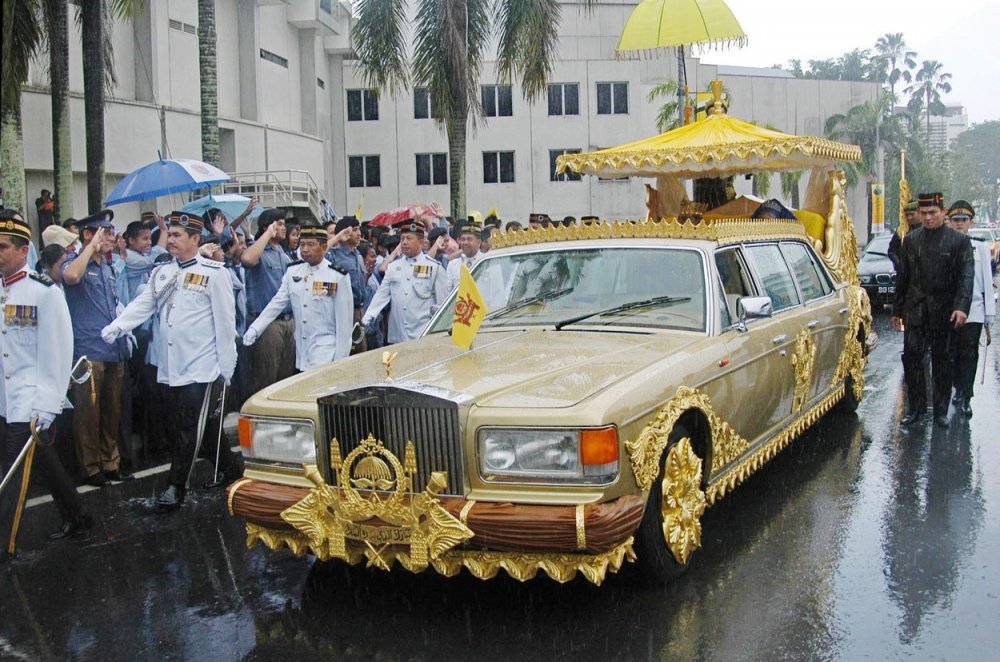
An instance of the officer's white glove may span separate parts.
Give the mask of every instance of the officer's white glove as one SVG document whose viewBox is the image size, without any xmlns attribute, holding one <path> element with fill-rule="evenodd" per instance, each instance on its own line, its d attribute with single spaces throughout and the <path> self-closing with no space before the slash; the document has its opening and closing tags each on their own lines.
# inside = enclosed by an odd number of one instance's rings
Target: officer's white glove
<svg viewBox="0 0 1000 662">
<path fill-rule="evenodd" d="M 47 430 L 52 424 L 56 418 L 56 414 L 51 413 L 38 410 L 34 410 L 32 413 L 32 417 L 37 419 L 36 422 L 36 429 L 39 431 Z"/>
<path fill-rule="evenodd" d="M 251 327 L 243 334 L 242 341 L 244 346 L 250 346 L 258 339 L 259 335 L 256 329 Z"/>
<path fill-rule="evenodd" d="M 231 372 L 230 374 L 223 374 L 221 375 L 223 379 L 225 385 L 227 386 L 231 385 L 232 376 Z"/>
<path fill-rule="evenodd" d="M 374 318 L 370 317 L 366 315 L 362 317 L 361 324 L 367 332 L 374 332 Z"/>
<path fill-rule="evenodd" d="M 117 338 L 121 336 L 124 332 L 113 323 L 110 323 L 101 330 L 101 338 L 108 344 L 113 344 Z"/>
</svg>

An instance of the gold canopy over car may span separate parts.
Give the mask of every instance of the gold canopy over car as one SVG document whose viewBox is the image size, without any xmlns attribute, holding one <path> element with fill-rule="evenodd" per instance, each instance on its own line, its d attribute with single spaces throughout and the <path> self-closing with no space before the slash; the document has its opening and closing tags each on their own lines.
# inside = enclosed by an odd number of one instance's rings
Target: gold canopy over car
<svg viewBox="0 0 1000 662">
<path fill-rule="evenodd" d="M 773 148 L 755 144 L 752 165 L 739 156 L 748 146 L 694 146 L 656 164 L 663 199 L 656 220 L 599 223 L 497 234 L 493 249 L 472 271 L 489 311 L 469 351 L 460 349 L 450 339 L 455 297 L 441 308 L 420 339 L 345 359 L 273 385 L 252 397 L 243 408 L 239 436 L 246 458 L 246 476 L 229 487 L 228 509 L 247 521 L 248 543 L 389 569 L 396 563 L 414 572 L 430 568 L 450 577 L 464 569 L 483 579 L 503 571 L 523 581 L 542 571 L 560 582 L 581 574 L 597 584 L 628 560 L 637 560 L 654 579 L 664 580 L 682 570 L 701 543 L 701 515 L 837 403 L 853 409 L 861 398 L 871 317 L 868 298 L 856 282 L 856 238 L 844 201 L 844 178 L 832 162 L 855 155 L 852 147 L 784 137 Z M 800 220 L 716 218 L 677 220 L 686 197 L 675 191 L 676 175 L 760 170 L 772 157 L 782 164 L 795 163 L 797 148 L 812 168 L 806 210 L 822 223 L 809 232 Z M 604 173 L 615 166 L 586 153 L 562 164 Z M 699 124 L 716 136 L 712 118 L 681 129 L 690 140 Z M 711 170 L 695 171 L 692 164 L 717 162 Z"/>
</svg>

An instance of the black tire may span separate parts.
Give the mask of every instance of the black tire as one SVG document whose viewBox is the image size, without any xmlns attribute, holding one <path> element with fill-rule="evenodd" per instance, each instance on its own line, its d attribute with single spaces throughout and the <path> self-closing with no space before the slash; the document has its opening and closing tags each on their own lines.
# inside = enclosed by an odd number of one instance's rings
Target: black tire
<svg viewBox="0 0 1000 662">
<path fill-rule="evenodd" d="M 678 562 L 668 547 L 663 534 L 663 521 L 660 505 L 662 498 L 662 472 L 665 459 L 670 450 L 682 437 L 691 437 L 685 428 L 678 424 L 672 430 L 668 443 L 659 460 L 659 473 L 650 492 L 645 510 L 636 534 L 635 549 L 637 557 L 636 564 L 643 578 L 649 582 L 658 585 L 665 584 L 681 575 L 689 566 L 696 551 L 683 563 Z"/>
<path fill-rule="evenodd" d="M 845 391 L 843 396 L 837 404 L 835 408 L 837 412 L 845 414 L 854 414 L 858 408 L 861 400 L 855 396 L 853 390 L 853 379 L 849 374 L 844 381 Z"/>
</svg>

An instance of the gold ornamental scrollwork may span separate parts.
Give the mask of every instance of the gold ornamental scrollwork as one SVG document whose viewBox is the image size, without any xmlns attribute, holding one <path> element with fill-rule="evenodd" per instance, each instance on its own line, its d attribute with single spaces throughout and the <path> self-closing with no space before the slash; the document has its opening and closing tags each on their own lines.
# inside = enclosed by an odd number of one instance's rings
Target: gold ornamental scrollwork
<svg viewBox="0 0 1000 662">
<path fill-rule="evenodd" d="M 794 352 L 791 359 L 794 368 L 795 378 L 792 407 L 792 414 L 799 413 L 805 406 L 809 399 L 813 378 L 816 350 L 816 345 L 808 328 L 803 328 L 797 336 Z"/>
<path fill-rule="evenodd" d="M 749 449 L 749 442 L 740 435 L 713 410 L 709 396 L 697 389 L 681 386 L 672 398 L 660 410 L 655 419 L 651 420 L 635 440 L 626 440 L 625 444 L 637 483 L 642 490 L 649 490 L 659 474 L 661 456 L 668 443 L 670 433 L 679 419 L 685 412 L 693 409 L 701 412 L 708 422 L 712 445 L 712 473 L 719 471 Z"/>
<path fill-rule="evenodd" d="M 706 508 L 706 494 L 701 490 L 702 470 L 702 460 L 695 454 L 687 437 L 684 437 L 672 446 L 665 459 L 661 485 L 662 499 L 660 504 L 664 537 L 667 545 L 676 560 L 682 564 L 686 562 L 694 550 L 701 546 L 701 524 L 700 519 Z"/>
<path fill-rule="evenodd" d="M 843 347 L 838 363 L 829 383 L 829 388 L 835 388 L 849 376 L 851 377 L 851 387 L 854 398 L 861 400 L 865 383 L 864 371 L 867 361 L 859 335 L 866 339 L 871 332 L 872 319 L 870 302 L 867 293 L 859 286 L 852 286 L 847 289 L 849 308 Z"/>
<path fill-rule="evenodd" d="M 473 532 L 441 506 L 436 496 L 448 484 L 445 472 L 433 472 L 424 492 L 412 493 L 413 477 L 417 470 L 416 455 L 412 442 L 407 442 L 403 463 L 377 439 L 371 435 L 341 461 L 337 439 L 330 440 L 331 463 L 336 481 L 334 486 L 327 485 L 314 465 L 305 465 L 304 474 L 315 485 L 304 498 L 281 513 L 281 517 L 307 540 L 309 546 L 320 559 L 338 558 L 352 563 L 357 562 L 358 550 L 367 558 L 368 565 L 388 570 L 396 559 L 414 571 L 419 571 L 450 549 L 473 537 Z"/>
</svg>

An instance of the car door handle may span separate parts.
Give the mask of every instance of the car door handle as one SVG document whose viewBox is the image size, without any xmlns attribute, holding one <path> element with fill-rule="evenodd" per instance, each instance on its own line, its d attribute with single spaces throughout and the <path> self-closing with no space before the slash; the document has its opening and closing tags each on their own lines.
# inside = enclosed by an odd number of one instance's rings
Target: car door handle
<svg viewBox="0 0 1000 662">
<path fill-rule="evenodd" d="M 807 323 L 807 327 L 811 329 L 815 328 L 817 325 L 818 327 L 819 321 L 817 320 L 812 320 Z"/>
<path fill-rule="evenodd" d="M 849 312 L 849 308 L 848 307 L 844 307 L 840 309 L 839 308 L 839 313 L 843 315 L 843 314 L 847 314 Z"/>
<path fill-rule="evenodd" d="M 772 343 L 777 345 L 786 342 L 788 338 L 787 334 L 780 334 L 772 338 Z"/>
</svg>

